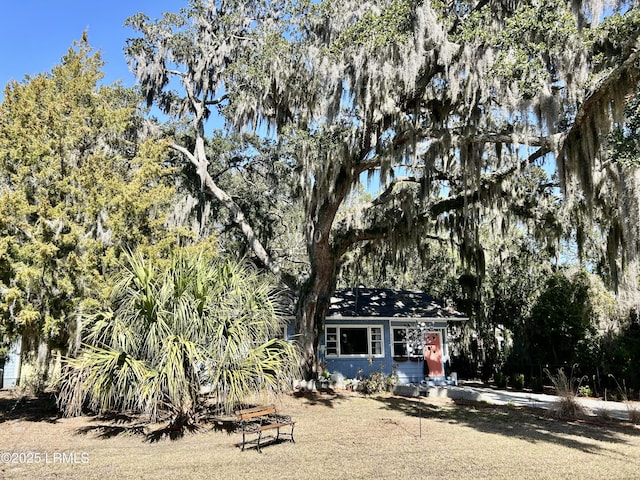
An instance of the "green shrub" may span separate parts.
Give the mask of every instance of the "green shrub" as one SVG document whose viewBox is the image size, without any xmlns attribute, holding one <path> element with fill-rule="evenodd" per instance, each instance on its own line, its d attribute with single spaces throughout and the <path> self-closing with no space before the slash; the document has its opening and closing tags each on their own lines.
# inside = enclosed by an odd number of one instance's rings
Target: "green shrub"
<svg viewBox="0 0 640 480">
<path fill-rule="evenodd" d="M 387 391 L 391 391 L 398 382 L 398 377 L 396 372 L 397 366 L 394 365 L 392 373 L 390 375 L 386 375 L 382 370 L 382 368 L 378 371 L 371 372 L 369 376 L 364 376 L 358 383 L 357 390 L 365 394 L 373 394 Z"/>
<path fill-rule="evenodd" d="M 590 386 L 586 385 L 583 385 L 578 388 L 578 396 L 583 397 L 593 397 L 593 391 Z"/>
<path fill-rule="evenodd" d="M 358 390 L 365 394 L 371 394 L 378 393 L 382 392 L 386 390 L 386 378 L 382 372 L 372 372 L 368 377 L 364 377 L 358 384 Z"/>
<path fill-rule="evenodd" d="M 524 387 L 525 382 L 525 378 L 524 374 L 518 373 L 513 376 L 512 383 L 512 387 L 521 391 Z"/>
<path fill-rule="evenodd" d="M 509 382 L 509 376 L 508 376 L 501 372 L 497 372 L 494 376 L 494 381 L 496 385 L 497 388 L 503 389 L 507 387 Z"/>
<path fill-rule="evenodd" d="M 533 392 L 538 393 L 543 393 L 544 389 L 544 381 L 542 377 L 541 377 L 536 376 L 531 378 L 530 383 L 531 388 Z"/>
</svg>

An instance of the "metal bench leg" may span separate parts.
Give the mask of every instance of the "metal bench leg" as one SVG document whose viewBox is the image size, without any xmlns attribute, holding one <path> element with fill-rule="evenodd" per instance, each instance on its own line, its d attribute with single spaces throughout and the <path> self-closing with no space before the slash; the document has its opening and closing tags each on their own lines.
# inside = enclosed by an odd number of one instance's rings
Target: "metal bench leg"
<svg viewBox="0 0 640 480">
<path fill-rule="evenodd" d="M 291 427 L 291 432 L 290 434 L 291 440 L 294 444 L 295 442 L 294 437 L 293 433 L 294 435 L 294 430 L 295 424 L 292 424 Z"/>
<path fill-rule="evenodd" d="M 259 431 L 258 434 L 257 445 L 257 449 L 259 453 L 263 453 L 261 451 L 260 443 L 262 434 L 262 431 Z"/>
<path fill-rule="evenodd" d="M 244 451 L 246 443 L 246 435 L 244 431 L 243 431 L 242 435 L 243 435 L 242 447 L 241 451 Z"/>
</svg>

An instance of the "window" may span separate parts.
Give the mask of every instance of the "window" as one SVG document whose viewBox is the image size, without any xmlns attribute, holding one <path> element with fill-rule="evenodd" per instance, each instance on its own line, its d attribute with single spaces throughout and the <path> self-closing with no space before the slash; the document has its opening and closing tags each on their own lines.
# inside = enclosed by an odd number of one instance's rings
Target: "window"
<svg viewBox="0 0 640 480">
<path fill-rule="evenodd" d="M 421 330 L 417 328 L 399 327 L 392 327 L 392 336 L 393 340 L 392 345 L 392 353 L 393 357 L 399 357 L 414 358 L 423 357 L 423 344 Z"/>
<path fill-rule="evenodd" d="M 370 326 L 337 326 L 333 327 L 326 327 L 325 343 L 327 356 L 383 356 L 383 349 L 382 328 Z"/>
<path fill-rule="evenodd" d="M 287 330 L 287 326 L 282 326 L 279 331 L 275 338 L 277 339 L 284 340 L 288 340 Z"/>
</svg>

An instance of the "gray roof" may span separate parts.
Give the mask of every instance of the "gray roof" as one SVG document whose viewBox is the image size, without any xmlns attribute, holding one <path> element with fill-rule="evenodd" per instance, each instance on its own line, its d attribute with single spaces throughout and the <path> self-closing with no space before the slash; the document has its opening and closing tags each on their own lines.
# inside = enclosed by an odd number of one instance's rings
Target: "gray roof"
<svg viewBox="0 0 640 480">
<path fill-rule="evenodd" d="M 331 306 L 326 317 L 373 317 L 424 318 L 434 318 L 466 320 L 468 317 L 452 308 L 445 305 L 424 292 L 408 290 L 398 290 L 379 288 L 369 288 L 360 287 L 356 288 L 336 290 L 331 300 Z"/>
</svg>

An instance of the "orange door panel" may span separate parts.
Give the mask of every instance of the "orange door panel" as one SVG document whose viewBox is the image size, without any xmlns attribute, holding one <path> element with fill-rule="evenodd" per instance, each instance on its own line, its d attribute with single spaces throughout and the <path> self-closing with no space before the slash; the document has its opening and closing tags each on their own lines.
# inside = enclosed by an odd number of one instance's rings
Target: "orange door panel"
<svg viewBox="0 0 640 480">
<path fill-rule="evenodd" d="M 424 344 L 424 355 L 429 371 L 429 376 L 432 377 L 444 376 L 442 357 L 441 338 L 440 333 L 432 332 L 425 333 Z"/>
</svg>

